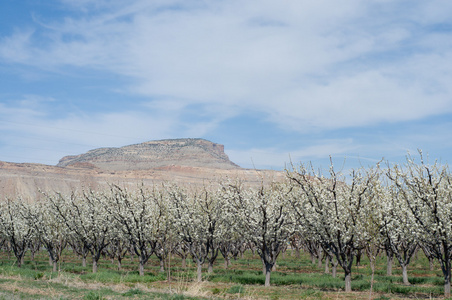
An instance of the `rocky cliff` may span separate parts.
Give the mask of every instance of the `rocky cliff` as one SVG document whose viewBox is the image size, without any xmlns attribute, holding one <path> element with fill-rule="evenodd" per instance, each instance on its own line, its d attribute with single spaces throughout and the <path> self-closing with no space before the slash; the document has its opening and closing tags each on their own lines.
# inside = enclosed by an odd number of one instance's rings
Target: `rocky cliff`
<svg viewBox="0 0 452 300">
<path fill-rule="evenodd" d="M 73 166 L 77 167 L 96 168 L 112 171 L 139 170 L 147 170 L 172 166 L 199 167 L 219 169 L 237 169 L 239 166 L 230 161 L 228 157 L 224 152 L 224 146 L 202 139 L 173 139 L 169 140 L 152 141 L 118 148 L 101 148 L 88 151 L 87 153 L 74 156 L 67 156 L 61 159 L 57 166 L 60 167 L 68 167 Z"/>
<path fill-rule="evenodd" d="M 212 181 L 220 181 L 229 178 L 239 178 L 246 184 L 260 186 L 263 180 L 280 180 L 285 177 L 283 172 L 264 170 L 254 170 L 244 169 L 231 162 L 225 153 L 223 145 L 217 144 L 201 139 L 178 139 L 170 140 L 153 141 L 117 148 L 102 148 L 89 151 L 83 154 L 72 156 L 67 156 L 61 159 L 57 166 L 52 166 L 37 164 L 0 162 L 0 197 L 20 197 L 33 201 L 43 196 L 38 191 L 67 193 L 88 188 L 101 189 L 112 183 L 133 188 L 143 184 L 150 186 L 168 181 L 182 185 L 200 186 Z"/>
</svg>

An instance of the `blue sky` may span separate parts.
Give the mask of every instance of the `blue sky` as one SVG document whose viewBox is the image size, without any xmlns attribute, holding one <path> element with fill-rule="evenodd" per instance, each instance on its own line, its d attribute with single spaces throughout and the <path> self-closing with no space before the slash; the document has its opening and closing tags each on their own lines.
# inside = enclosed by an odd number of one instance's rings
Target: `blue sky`
<svg viewBox="0 0 452 300">
<path fill-rule="evenodd" d="M 407 151 L 414 153 L 419 149 L 444 163 L 450 163 L 452 157 L 452 1 L 353 0 L 318 1 L 302 0 L 128 0 L 4 0 L 0 7 L 0 161 L 56 164 L 64 155 L 79 154 L 98 147 L 117 147 L 151 140 L 186 137 L 199 137 L 223 144 L 230 159 L 243 167 L 282 169 L 291 160 L 296 163 L 312 161 L 315 166 L 327 167 L 330 154 L 339 165 L 345 158 L 349 167 L 373 165 L 383 157 L 391 162 L 403 162 Z"/>
</svg>

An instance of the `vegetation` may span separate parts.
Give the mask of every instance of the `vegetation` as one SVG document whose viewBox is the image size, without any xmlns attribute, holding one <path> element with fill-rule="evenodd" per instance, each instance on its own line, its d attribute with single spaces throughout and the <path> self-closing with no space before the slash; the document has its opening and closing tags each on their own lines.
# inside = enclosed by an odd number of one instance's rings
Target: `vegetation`
<svg viewBox="0 0 452 300">
<path fill-rule="evenodd" d="M 112 262 L 108 257 L 103 257 L 99 260 L 97 273 L 92 273 L 91 266 L 81 267 L 81 258 L 69 250 L 65 250 L 58 265 L 58 270 L 54 273 L 45 250 L 40 250 L 31 262 L 31 256 L 28 252 L 21 267 L 17 266 L 14 256 L 5 251 L 0 251 L 0 299 L 8 299 L 12 297 L 18 297 L 26 299 L 35 299 L 37 295 L 44 299 L 176 299 L 235 299 L 239 297 L 249 299 L 368 299 L 370 286 L 371 274 L 370 264 L 368 258 L 363 258 L 359 266 L 353 265 L 352 292 L 347 294 L 343 290 L 344 271 L 339 270 L 336 278 L 324 273 L 324 268 L 319 268 L 317 261 L 313 264 L 309 253 L 302 251 L 300 257 L 289 248 L 277 262 L 277 270 L 272 272 L 272 287 L 264 287 L 265 277 L 259 255 L 247 250 L 242 258 L 236 258 L 228 268 L 224 270 L 223 259 L 219 258 L 212 273 L 204 272 L 201 284 L 197 282 L 197 264 L 189 261 L 186 268 L 181 268 L 181 259 L 175 256 L 169 258 L 171 267 L 168 280 L 168 273 L 161 273 L 159 259 L 153 255 L 148 262 L 144 276 L 140 276 L 136 268 L 138 260 L 128 255 L 124 258 L 122 269 L 117 271 L 117 264 Z M 429 270 L 429 262 L 421 250 L 412 259 L 409 280 L 411 285 L 407 286 L 403 282 L 402 267 L 394 267 L 392 276 L 386 276 L 386 258 L 382 255 L 377 258 L 373 292 L 373 299 L 438 298 L 443 294 L 443 281 L 439 263 L 435 263 L 433 272 Z"/>
<path fill-rule="evenodd" d="M 446 166 L 425 163 L 420 152 L 420 162 L 416 164 L 410 156 L 405 166 L 392 166 L 353 170 L 348 175 L 336 172 L 332 164 L 327 175 L 315 172 L 311 165 L 287 170 L 287 181 L 264 184 L 258 189 L 247 188 L 239 181 L 228 180 L 216 185 L 207 185 L 201 189 L 165 185 L 160 187 L 139 187 L 132 191 L 115 185 L 104 191 L 74 191 L 69 195 L 45 193 L 45 201 L 31 203 L 9 199 L 0 204 L 0 247 L 4 252 L 2 263 L 5 280 L 31 280 L 20 285 L 33 287 L 32 281 L 61 284 L 75 280 L 97 288 L 87 288 L 85 298 L 96 299 L 147 295 L 157 285 L 167 291 L 171 297 L 186 297 L 182 292 L 194 288 L 196 297 L 205 296 L 228 297 L 235 294 L 262 297 L 281 297 L 279 286 L 286 286 L 284 297 L 307 292 L 306 297 L 321 297 L 339 292 L 376 294 L 440 295 L 439 281 L 445 297 L 450 297 L 452 242 L 452 176 Z M 436 279 L 435 263 L 439 264 L 443 280 Z M 127 291 L 117 291 L 112 288 L 124 284 L 130 287 Z M 394 256 L 400 267 L 402 280 L 398 279 L 400 269 L 393 269 Z M 191 264 L 186 266 L 188 258 L 196 264 L 196 277 Z M 91 273 L 87 272 L 87 257 L 91 258 Z M 222 258 L 223 269 L 214 268 Z M 41 255 L 46 252 L 48 256 L 47 264 Z M 62 284 L 67 289 L 72 285 Z"/>
</svg>

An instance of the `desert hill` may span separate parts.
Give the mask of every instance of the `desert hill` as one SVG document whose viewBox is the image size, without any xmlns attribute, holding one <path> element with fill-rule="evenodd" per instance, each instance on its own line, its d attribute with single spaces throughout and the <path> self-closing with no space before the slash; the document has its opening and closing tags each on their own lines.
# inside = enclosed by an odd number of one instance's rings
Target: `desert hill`
<svg viewBox="0 0 452 300">
<path fill-rule="evenodd" d="M 21 197 L 28 200 L 36 200 L 42 196 L 38 191 L 69 193 L 74 190 L 80 190 L 88 187 L 96 189 L 104 188 L 110 183 L 133 187 L 143 184 L 150 186 L 167 182 L 172 182 L 182 185 L 194 185 L 199 186 L 211 181 L 219 181 L 228 178 L 239 178 L 247 184 L 252 185 L 259 185 L 262 180 L 278 180 L 284 177 L 283 172 L 264 170 L 243 169 L 229 160 L 228 156 L 224 152 L 224 146 L 201 139 L 176 139 L 170 140 L 151 141 L 139 144 L 116 148 L 103 148 L 91 150 L 83 154 L 68 156 L 63 157 L 56 166 L 27 163 L 16 163 L 0 162 L 0 197 Z"/>
<path fill-rule="evenodd" d="M 229 160 L 228 156 L 224 152 L 224 146 L 202 139 L 173 139 L 169 140 L 151 141 L 139 144 L 131 145 L 119 148 L 102 148 L 92 150 L 80 155 L 63 157 L 56 166 L 62 167 L 75 166 L 96 167 L 100 169 L 113 171 L 136 170 L 146 170 L 176 165 L 191 167 L 205 167 L 219 169 L 236 169 L 240 167 Z"/>
</svg>

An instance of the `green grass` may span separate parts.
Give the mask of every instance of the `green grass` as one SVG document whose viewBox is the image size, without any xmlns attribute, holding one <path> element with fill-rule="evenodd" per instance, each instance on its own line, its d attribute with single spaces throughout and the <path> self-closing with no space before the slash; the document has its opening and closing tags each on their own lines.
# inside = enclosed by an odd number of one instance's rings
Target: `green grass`
<svg viewBox="0 0 452 300">
<path fill-rule="evenodd" d="M 302 297 L 300 298 L 311 298 L 322 299 L 324 295 L 325 294 L 321 291 L 314 289 L 310 288 L 301 292 L 300 296 Z"/>
<path fill-rule="evenodd" d="M 144 293 L 143 291 L 137 288 L 132 288 L 134 289 L 131 289 L 122 295 L 124 296 L 131 297 L 129 296 L 139 295 L 143 295 Z"/>
<path fill-rule="evenodd" d="M 214 267 L 214 272 L 209 274 L 203 269 L 204 286 L 200 287 L 201 293 L 192 297 L 182 294 L 197 284 L 195 265 L 190 261 L 187 269 L 182 269 L 180 265 L 181 261 L 177 257 L 171 258 L 171 278 L 173 290 L 169 291 L 168 274 L 159 272 L 159 260 L 153 256 L 145 267 L 145 276 L 138 276 L 138 259 L 127 258 L 123 260 L 122 270 L 117 270 L 117 265 L 106 259 L 100 259 L 98 272 L 93 274 L 89 261 L 87 267 L 81 267 L 81 260 L 71 252 L 65 251 L 58 272 L 52 272 L 52 268 L 48 263 L 46 251 L 40 251 L 33 262 L 27 256 L 21 269 L 17 267 L 13 256 L 9 257 L 6 253 L 0 251 L 0 300 L 4 297 L 9 298 L 33 299 L 36 291 L 50 291 L 40 298 L 45 299 L 147 299 L 151 298 L 168 299 L 200 299 L 208 292 L 207 297 L 218 299 L 227 298 L 236 295 L 268 299 L 304 298 L 309 299 L 322 299 L 342 292 L 344 285 L 344 275 L 339 267 L 336 279 L 312 263 L 308 255 L 304 254 L 299 258 L 286 254 L 285 258 L 280 257 L 277 262 L 277 270 L 271 273 L 271 290 L 265 289 L 263 285 L 265 280 L 260 259 L 248 251 L 243 258 L 232 260 L 232 266 L 228 269 L 223 269 L 223 261 L 220 257 Z M 420 253 L 408 268 L 410 286 L 402 285 L 401 270 L 394 261 L 393 276 L 386 276 L 386 257 L 377 258 L 377 268 L 374 276 L 373 291 L 376 295 L 373 299 L 406 298 L 419 298 L 440 297 L 443 293 L 443 280 L 441 271 L 437 263 L 434 271 L 430 271 L 428 260 Z M 352 272 L 352 290 L 356 293 L 367 293 L 370 288 L 370 278 L 371 274 L 368 261 L 363 255 L 360 268 L 354 265 Z M 163 292 L 153 292 L 159 288 Z M 119 291 L 118 286 L 124 290 Z"/>
<path fill-rule="evenodd" d="M 245 292 L 245 288 L 241 285 L 235 285 L 231 287 L 227 290 L 227 293 L 234 294 L 243 294 Z"/>
</svg>

